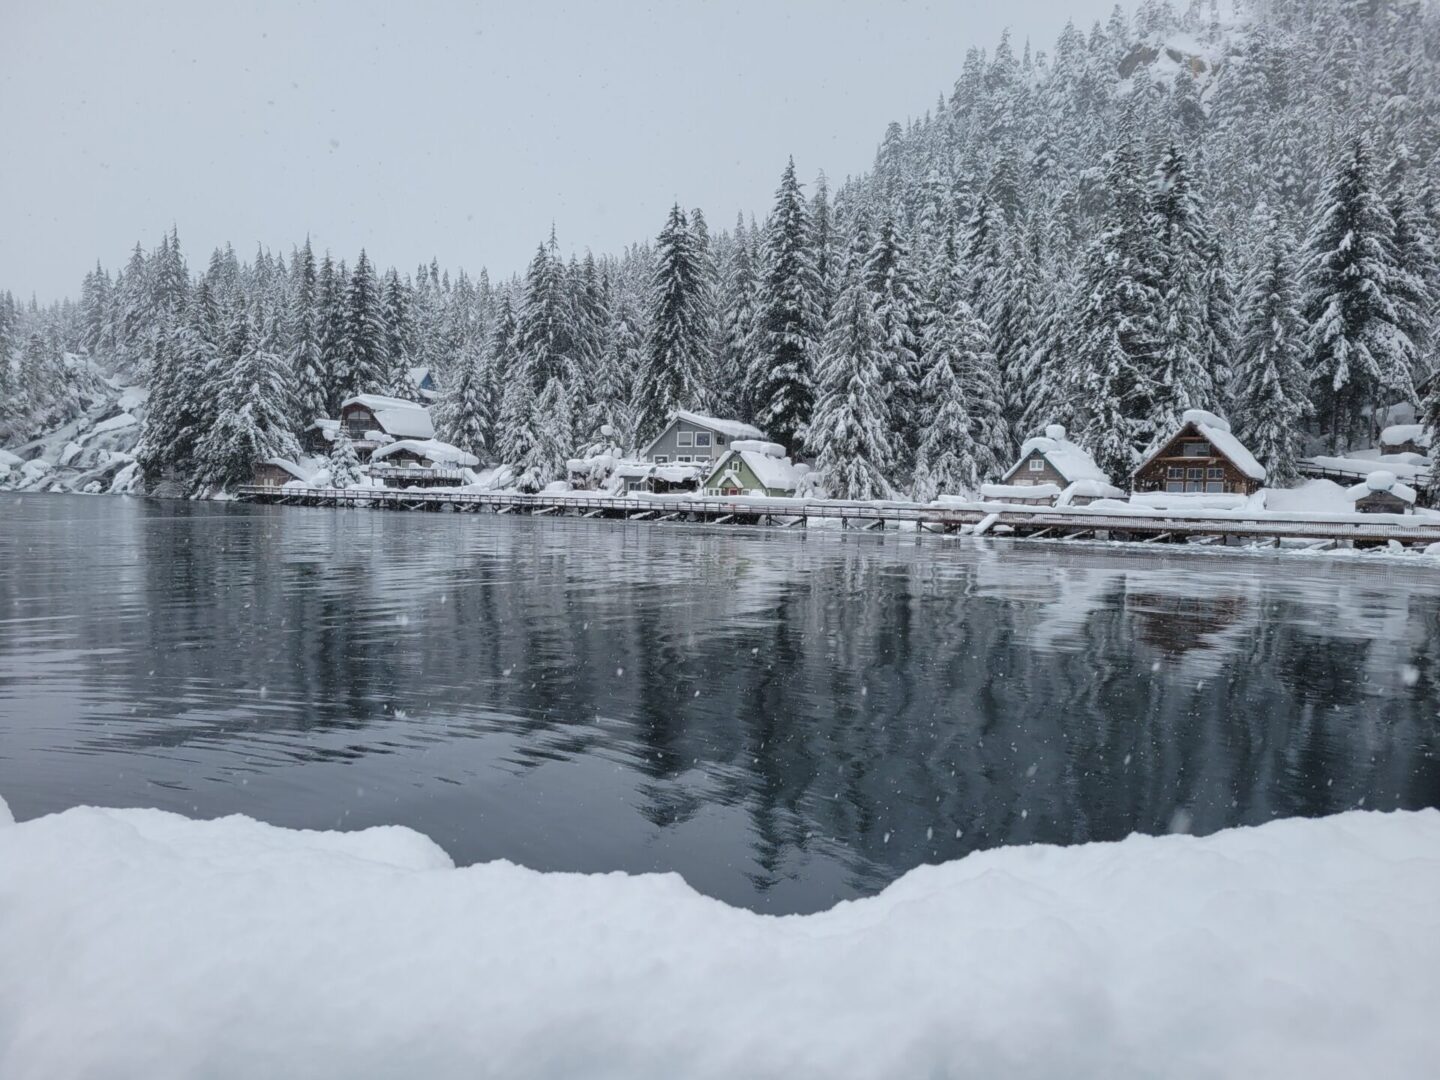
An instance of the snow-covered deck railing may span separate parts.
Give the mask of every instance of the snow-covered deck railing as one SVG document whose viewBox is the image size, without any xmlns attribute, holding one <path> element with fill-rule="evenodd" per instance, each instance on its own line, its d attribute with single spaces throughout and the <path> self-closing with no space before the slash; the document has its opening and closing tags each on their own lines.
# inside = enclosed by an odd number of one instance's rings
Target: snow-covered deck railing
<svg viewBox="0 0 1440 1080">
<path fill-rule="evenodd" d="M 989 502 L 927 504 L 904 502 L 859 502 L 763 497 L 712 497 L 648 495 L 608 496 L 580 492 L 528 494 L 504 492 L 362 488 L 344 490 L 295 487 L 244 487 L 237 490 L 239 498 L 260 502 L 329 506 L 345 505 L 400 509 L 519 512 L 651 520 L 689 520 L 698 522 L 796 524 L 823 518 L 867 528 L 877 523 L 909 522 L 929 531 L 955 531 L 993 517 L 988 534 L 1004 526 L 1023 536 L 1081 537 L 1098 533 L 1128 537 L 1228 536 L 1257 539 L 1308 539 L 1343 542 L 1440 543 L 1440 518 L 1403 515 L 1198 509 L 1155 509 L 1122 505 L 1050 508 Z"/>
<path fill-rule="evenodd" d="M 370 476 L 379 479 L 409 481 L 442 479 L 463 483 L 466 476 L 466 470 L 459 468 L 395 466 L 379 465 L 372 464 L 369 468 Z"/>
</svg>

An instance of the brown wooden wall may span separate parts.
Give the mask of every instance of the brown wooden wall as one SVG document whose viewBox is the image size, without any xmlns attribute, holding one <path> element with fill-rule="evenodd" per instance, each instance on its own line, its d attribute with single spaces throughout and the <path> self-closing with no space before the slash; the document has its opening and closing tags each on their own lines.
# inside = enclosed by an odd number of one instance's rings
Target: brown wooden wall
<svg viewBox="0 0 1440 1080">
<path fill-rule="evenodd" d="M 1191 493 L 1206 493 L 1251 494 L 1262 485 L 1245 474 L 1192 427 L 1188 425 L 1167 444 L 1158 455 L 1146 462 L 1133 476 L 1133 489 L 1138 492 L 1159 492 L 1174 491 L 1173 485 L 1181 485 L 1179 491 Z M 1206 443 L 1210 451 L 1206 456 L 1185 456 L 1184 446 L 1188 443 Z M 1216 492 L 1215 485 L 1220 485 L 1223 489 Z M 1178 475 L 1172 473 L 1177 469 L 1183 471 Z M 1193 470 L 1200 470 L 1197 477 Z"/>
</svg>

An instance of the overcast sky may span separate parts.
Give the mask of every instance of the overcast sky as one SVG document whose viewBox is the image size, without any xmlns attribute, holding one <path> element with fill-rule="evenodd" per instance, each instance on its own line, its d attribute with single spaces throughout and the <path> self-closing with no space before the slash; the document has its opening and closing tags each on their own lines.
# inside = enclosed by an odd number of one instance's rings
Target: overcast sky
<svg viewBox="0 0 1440 1080">
<path fill-rule="evenodd" d="M 409 269 L 433 256 L 449 269 L 488 266 L 497 279 L 522 269 L 554 219 L 564 251 L 610 251 L 657 232 L 672 200 L 703 208 L 715 228 L 731 223 L 737 210 L 763 215 L 789 153 L 807 182 L 821 168 L 835 180 L 868 167 L 887 121 L 919 114 L 954 83 L 968 46 L 992 48 L 1003 28 L 1048 50 L 1068 16 L 1084 28 L 1110 10 L 1113 0 L 951 0 L 945 3 L 737 0 L 726 3 L 338 2 L 0 0 L 0 287 L 45 300 L 78 293 L 79 279 L 96 258 L 119 266 L 137 238 L 149 248 L 174 222 L 193 270 L 226 240 L 248 258 L 259 241 L 284 252 L 305 236 L 349 259 L 364 245 L 377 263 Z"/>
</svg>

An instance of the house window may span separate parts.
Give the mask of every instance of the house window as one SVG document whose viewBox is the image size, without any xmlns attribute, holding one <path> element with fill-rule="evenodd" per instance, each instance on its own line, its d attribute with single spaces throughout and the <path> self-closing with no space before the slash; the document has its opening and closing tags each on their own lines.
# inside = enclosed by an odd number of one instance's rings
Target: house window
<svg viewBox="0 0 1440 1080">
<path fill-rule="evenodd" d="M 1167 468 L 1167 476 L 1169 479 L 1184 480 L 1185 471 L 1183 467 L 1176 467 L 1172 466 Z"/>
<path fill-rule="evenodd" d="M 1183 443 L 1183 448 L 1182 453 L 1184 457 L 1196 458 L 1209 457 L 1213 456 L 1209 442 L 1196 441 Z"/>
<path fill-rule="evenodd" d="M 1205 485 L 1205 492 L 1215 494 L 1224 493 L 1226 486 L 1223 482 L 1207 481 Z"/>
<path fill-rule="evenodd" d="M 691 447 L 694 443 L 693 432 L 687 431 L 679 431 L 677 434 L 677 445 L 681 447 Z"/>
<path fill-rule="evenodd" d="M 1207 480 L 1223 480 L 1225 476 L 1224 469 L 1212 467 L 1207 469 Z"/>
<path fill-rule="evenodd" d="M 694 446 L 697 448 L 709 448 L 712 443 L 712 437 L 710 432 L 694 432 Z"/>
<path fill-rule="evenodd" d="M 1203 484 L 1196 481 L 1187 481 L 1185 487 L 1186 493 L 1203 493 Z"/>
<path fill-rule="evenodd" d="M 1204 478 L 1204 470 L 1199 468 L 1191 468 L 1187 470 L 1187 480 L 1199 480 Z"/>
<path fill-rule="evenodd" d="M 1171 481 L 1166 483 L 1165 489 L 1167 493 L 1184 493 L 1184 485 L 1183 481 Z"/>
<path fill-rule="evenodd" d="M 1038 472 L 1043 471 L 1045 464 L 1044 460 L 1040 458 L 1032 458 L 1029 462 L 1029 470 L 1033 472 Z"/>
</svg>

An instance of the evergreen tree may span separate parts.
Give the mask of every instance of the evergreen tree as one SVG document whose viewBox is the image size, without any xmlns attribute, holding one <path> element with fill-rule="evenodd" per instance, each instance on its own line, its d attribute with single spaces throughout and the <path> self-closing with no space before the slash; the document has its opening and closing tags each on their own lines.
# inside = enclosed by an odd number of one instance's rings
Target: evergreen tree
<svg viewBox="0 0 1440 1080">
<path fill-rule="evenodd" d="M 337 267 L 327 250 L 322 260 L 317 280 L 317 311 L 320 373 L 324 380 L 326 406 L 322 413 L 330 418 L 338 415 L 341 402 L 347 394 L 346 372 L 348 367 L 347 358 L 345 289 L 346 275 L 342 267 Z"/>
<path fill-rule="evenodd" d="M 1302 308 L 1308 327 L 1307 352 L 1314 406 L 1332 449 L 1374 434 L 1374 410 L 1386 393 L 1402 399 L 1413 399 L 1412 369 L 1416 349 L 1402 327 L 1394 290 L 1398 273 L 1393 242 L 1394 224 L 1377 188 L 1368 140 L 1357 136 L 1337 163 L 1308 239 L 1309 265 Z"/>
<path fill-rule="evenodd" d="M 328 458 L 329 487 L 339 489 L 347 489 L 360 486 L 365 478 L 365 474 L 352 442 L 343 429 L 337 433 Z"/>
<path fill-rule="evenodd" d="M 712 379 L 711 332 L 706 320 L 705 282 L 697 240 L 677 202 L 657 240 L 657 258 L 652 290 L 650 327 L 645 360 L 637 388 L 638 402 L 639 436 L 642 440 L 659 433 L 669 415 L 678 408 L 707 408 L 709 403 L 706 392 Z"/>
<path fill-rule="evenodd" d="M 553 378 L 568 379 L 574 374 L 574 339 L 573 310 L 565 286 L 565 273 L 558 255 L 558 247 L 553 228 L 548 243 L 540 246 L 527 272 L 524 288 L 524 300 L 519 317 L 516 344 L 524 369 L 532 380 L 532 391 L 538 395 Z"/>
<path fill-rule="evenodd" d="M 712 397 L 718 410 L 729 415 L 753 415 L 753 407 L 744 394 L 746 375 L 753 363 L 753 337 L 755 329 L 758 280 L 754 247 L 742 216 L 737 216 L 734 251 L 730 262 L 723 292 L 725 299 L 721 319 L 720 342 L 714 393 Z"/>
<path fill-rule="evenodd" d="M 289 312 L 290 366 L 295 387 L 296 414 L 293 425 L 295 430 L 302 431 L 317 419 L 328 415 L 327 383 L 321 349 L 321 313 L 317 291 L 316 265 L 308 236 L 303 247 L 295 251 L 292 257 L 292 291 Z"/>
<path fill-rule="evenodd" d="M 866 500 L 891 497 L 891 488 L 887 476 L 896 461 L 888 421 L 883 406 L 883 328 L 873 306 L 863 267 L 852 263 L 823 342 L 819 394 L 814 419 L 808 430 L 808 445 L 831 498 Z"/>
<path fill-rule="evenodd" d="M 881 328 L 881 376 L 877 385 L 883 397 L 882 412 L 887 428 L 897 436 L 896 453 L 902 462 L 909 463 L 918 434 L 914 425 L 914 408 L 917 400 L 920 375 L 919 335 L 921 331 L 923 306 L 913 282 L 909 248 L 895 219 L 888 217 L 881 224 L 877 238 L 865 255 L 864 274 Z M 857 242 L 863 242 L 863 230 L 857 233 Z"/>
<path fill-rule="evenodd" d="M 378 393 L 390 383 L 390 369 L 386 351 L 386 327 L 378 280 L 363 248 L 349 281 L 345 304 L 344 341 L 341 375 L 342 396 L 347 397 L 361 393 Z"/>
<path fill-rule="evenodd" d="M 397 272 L 393 268 L 386 273 L 381 308 L 384 331 L 383 364 L 386 375 L 385 382 L 391 392 L 403 397 L 411 397 L 415 392 L 409 378 L 412 357 L 411 350 L 413 328 L 408 291 Z"/>
<path fill-rule="evenodd" d="M 572 451 L 574 440 L 574 417 L 570 392 L 560 379 L 553 378 L 548 381 L 535 406 L 534 438 L 520 459 L 521 471 L 517 485 L 524 491 L 539 491 L 551 483 L 566 476 L 566 463 Z"/>
<path fill-rule="evenodd" d="M 466 343 L 457 374 L 436 409 L 436 424 L 444 440 L 474 455 L 483 462 L 490 458 L 492 429 L 496 420 L 488 359 L 488 343 L 476 336 Z"/>
<path fill-rule="evenodd" d="M 1287 486 L 1297 480 L 1296 445 L 1302 419 L 1308 411 L 1304 366 L 1304 324 L 1299 311 L 1299 290 L 1295 272 L 1297 258 L 1294 241 L 1278 213 L 1271 213 L 1266 224 L 1264 245 L 1244 298 L 1242 335 L 1236 375 L 1237 434 L 1267 470 L 1267 484 L 1272 487 Z"/>
<path fill-rule="evenodd" d="M 820 328 L 819 282 L 814 263 L 809 217 L 792 159 L 786 166 L 776 197 L 776 206 L 766 228 L 764 269 L 758 303 L 759 315 L 753 346 L 753 361 L 746 380 L 747 395 L 754 408 L 754 419 L 775 440 L 789 447 L 803 440 L 813 404 L 813 370 Z"/>
</svg>

